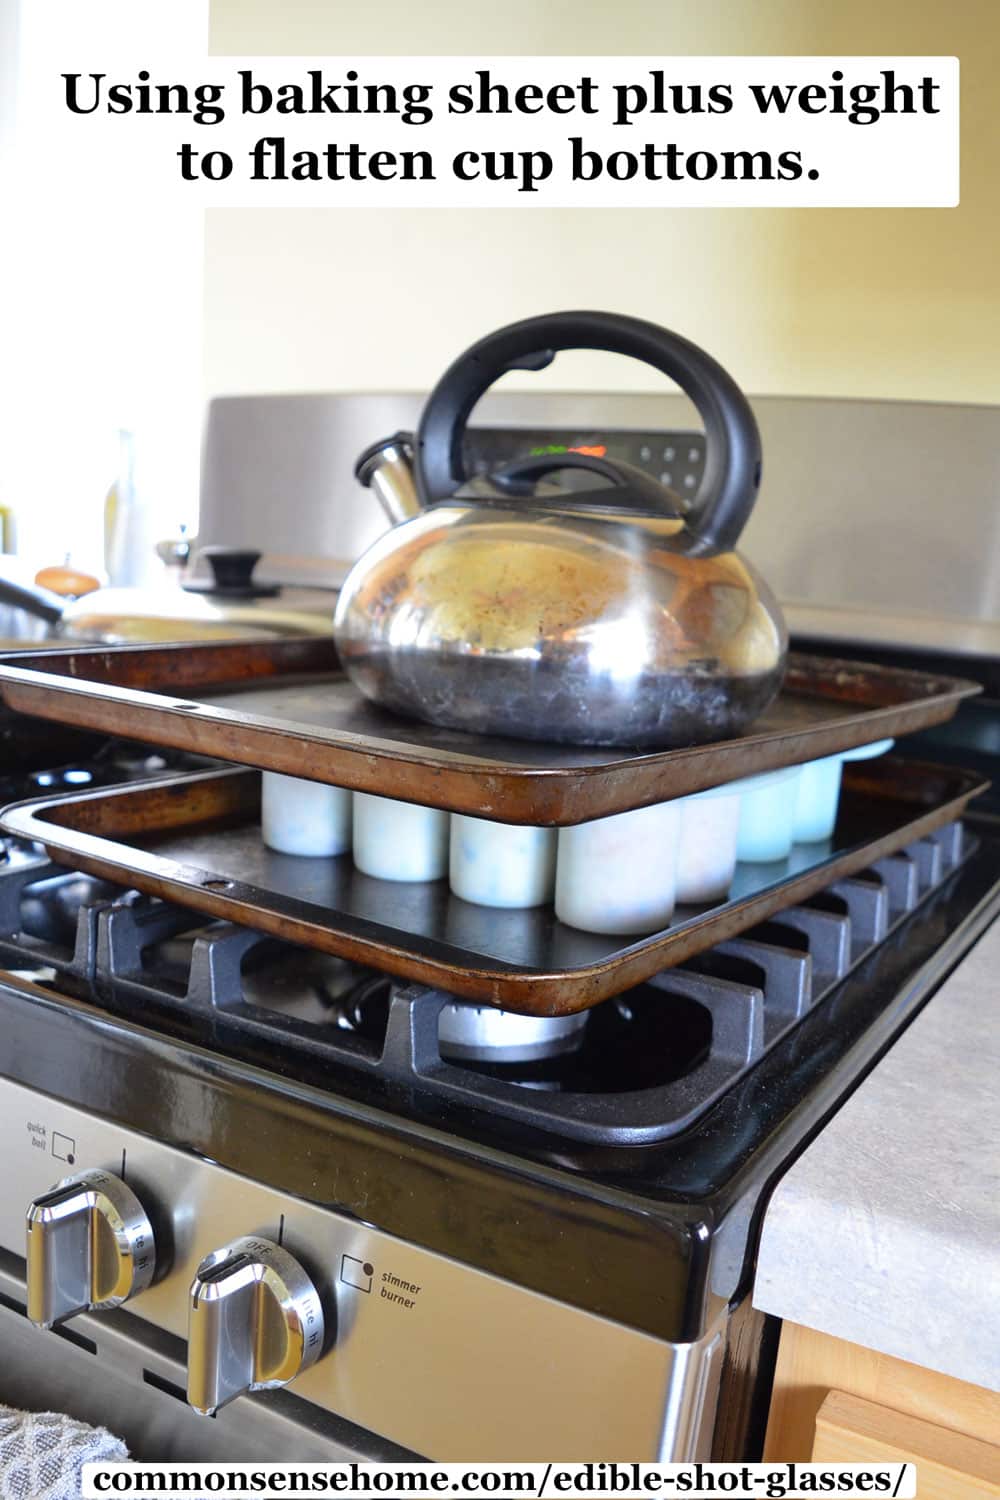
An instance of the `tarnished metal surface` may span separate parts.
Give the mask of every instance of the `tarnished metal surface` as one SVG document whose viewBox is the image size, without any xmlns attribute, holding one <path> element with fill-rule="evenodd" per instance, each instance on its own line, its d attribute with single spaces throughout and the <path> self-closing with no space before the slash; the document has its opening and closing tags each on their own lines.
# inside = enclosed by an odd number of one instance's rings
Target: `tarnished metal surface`
<svg viewBox="0 0 1000 1500">
<path fill-rule="evenodd" d="M 797 846 L 781 865 L 738 865 L 734 899 L 711 909 L 679 908 L 671 928 L 638 941 L 587 934 L 559 923 L 551 907 L 509 912 L 469 904 L 450 894 L 447 882 L 403 883 L 374 880 L 358 872 L 349 856 L 308 860 L 274 853 L 263 846 L 259 826 L 259 777 L 250 771 L 216 771 L 20 804 L 3 812 L 0 823 L 7 831 L 42 843 L 53 860 L 233 922 L 522 1014 L 565 1015 L 585 1009 L 740 932 L 954 820 L 985 784 L 973 773 L 888 759 L 847 766 L 838 828 L 828 846 Z"/>
<path fill-rule="evenodd" d="M 455 358 L 430 392 L 414 436 L 399 433 L 361 455 L 356 477 L 376 488 L 391 517 L 409 517 L 365 551 L 341 587 L 333 632 L 346 669 L 367 697 L 383 706 L 452 729 L 558 743 L 659 749 L 698 744 L 743 733 L 779 690 L 789 643 L 777 599 L 734 549 L 758 497 L 762 463 L 759 431 L 747 399 L 731 377 L 705 350 L 658 324 L 605 311 L 579 309 L 523 319 L 488 333 Z M 512 368 L 544 369 L 560 351 L 596 349 L 638 360 L 676 382 L 695 404 L 705 428 L 705 459 L 689 495 L 640 466 L 592 447 L 532 453 L 480 473 L 466 461 L 465 428 L 470 413 L 489 388 Z M 423 513 L 412 515 L 414 494 Z"/>
<path fill-rule="evenodd" d="M 335 621 L 335 638 L 347 672 L 366 696 L 385 707 L 452 729 L 571 744 L 666 748 L 728 738 L 746 730 L 774 698 L 780 686 L 787 652 L 787 635 L 778 605 L 764 582 L 737 552 L 692 558 L 677 547 L 684 523 L 663 517 L 547 511 L 541 498 L 535 508 L 458 501 L 435 507 L 379 539 L 352 570 L 340 594 Z"/>
<path fill-rule="evenodd" d="M 477 736 L 397 717 L 368 703 L 344 676 L 331 640 L 295 640 L 153 647 L 124 647 L 21 654 L 0 660 L 0 695 L 10 708 L 48 719 L 225 760 L 511 823 L 545 826 L 569 825 L 662 801 L 734 779 L 912 731 L 952 718 L 961 699 L 981 691 L 977 684 L 946 677 L 792 653 L 782 692 L 747 735 L 702 746 L 650 753 L 575 747 Z"/>
</svg>

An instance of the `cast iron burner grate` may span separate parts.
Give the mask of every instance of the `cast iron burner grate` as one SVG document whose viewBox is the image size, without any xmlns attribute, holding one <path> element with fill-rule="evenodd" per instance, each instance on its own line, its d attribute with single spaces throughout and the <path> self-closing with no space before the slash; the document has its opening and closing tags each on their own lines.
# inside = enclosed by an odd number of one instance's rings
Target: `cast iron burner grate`
<svg viewBox="0 0 1000 1500">
<path fill-rule="evenodd" d="M 681 1133 L 844 980 L 848 973 L 902 924 L 972 851 L 974 843 L 956 822 L 757 927 L 589 1011 L 580 1024 L 538 1021 L 470 1005 L 438 990 L 398 983 L 384 975 L 222 922 L 207 924 L 192 911 L 60 869 L 35 850 L 11 843 L 0 866 L 0 962 L 142 1022 L 165 1020 L 206 1045 L 249 1056 L 283 1072 L 319 1065 L 331 1086 L 344 1077 L 379 1079 L 399 1097 L 419 1096 L 497 1115 L 562 1137 L 618 1145 L 651 1143 Z"/>
</svg>

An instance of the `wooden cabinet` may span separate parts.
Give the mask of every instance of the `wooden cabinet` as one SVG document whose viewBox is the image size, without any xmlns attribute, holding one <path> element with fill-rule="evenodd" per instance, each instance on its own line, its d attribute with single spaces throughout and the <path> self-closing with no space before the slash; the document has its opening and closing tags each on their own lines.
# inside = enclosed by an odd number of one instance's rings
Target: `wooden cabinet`
<svg viewBox="0 0 1000 1500">
<path fill-rule="evenodd" d="M 919 1500 L 1000 1500 L 1000 1395 L 791 1323 L 783 1324 L 764 1456 L 766 1460 L 844 1462 L 876 1460 L 917 1463 Z"/>
<path fill-rule="evenodd" d="M 919 1500 L 992 1500 L 1000 1495 L 1000 1447 L 836 1390 L 825 1398 L 817 1416 L 811 1457 L 814 1461 L 835 1464 L 855 1462 L 910 1462 L 917 1466 Z"/>
</svg>

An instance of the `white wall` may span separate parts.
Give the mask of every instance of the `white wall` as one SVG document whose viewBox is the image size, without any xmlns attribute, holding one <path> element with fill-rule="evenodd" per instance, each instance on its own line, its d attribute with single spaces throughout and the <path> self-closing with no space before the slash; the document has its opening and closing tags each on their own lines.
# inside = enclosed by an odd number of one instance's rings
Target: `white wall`
<svg viewBox="0 0 1000 1500">
<path fill-rule="evenodd" d="M 0 0 L 0 163 L 4 163 L 12 141 L 14 125 L 16 82 L 16 63 L 18 48 L 19 8 L 18 0 Z"/>
<path fill-rule="evenodd" d="M 17 108 L 12 150 L 5 156 L 0 202 L 0 503 L 15 512 L 18 543 L 29 576 L 39 566 L 61 562 L 65 553 L 91 572 L 103 569 L 103 499 L 118 470 L 118 428 L 134 432 L 139 500 L 137 565 L 152 577 L 162 572 L 151 543 L 197 517 L 201 388 L 202 215 L 138 201 L 124 181 L 115 201 L 99 201 L 81 181 L 74 191 L 52 192 L 36 144 L 45 97 L 39 81 L 53 72 L 55 47 L 100 56 L 102 43 L 129 43 L 150 58 L 172 44 L 195 52 L 206 44 L 207 16 L 204 0 L 185 0 L 171 9 L 125 1 L 23 0 L 16 48 L 0 57 L 0 86 L 6 87 L 17 68 Z M 0 0 L 0 49 L 8 48 L 11 0 Z"/>
<path fill-rule="evenodd" d="M 1000 5 L 994 0 L 576 0 L 365 0 L 211 0 L 211 51 L 221 54 L 562 53 L 589 54 L 808 53 L 959 54 L 962 63 L 963 202 L 957 210 L 359 211 L 210 211 L 206 227 L 205 378 L 208 392 L 426 387 L 450 358 L 475 337 L 512 318 L 574 305 L 606 307 L 654 318 L 706 345 L 753 392 L 1000 401 L 996 329 L 1000 324 L 1000 135 L 994 123 L 994 60 L 1000 52 Z M 558 361 L 549 385 L 633 388 L 650 383 L 626 363 L 575 355 Z"/>
</svg>

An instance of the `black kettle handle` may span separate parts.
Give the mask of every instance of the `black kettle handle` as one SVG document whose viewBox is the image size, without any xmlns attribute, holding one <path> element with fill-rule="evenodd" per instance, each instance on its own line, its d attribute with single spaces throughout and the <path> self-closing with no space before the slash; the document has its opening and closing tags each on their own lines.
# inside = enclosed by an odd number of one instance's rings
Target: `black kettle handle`
<svg viewBox="0 0 1000 1500">
<path fill-rule="evenodd" d="M 761 479 L 761 448 L 757 425 L 748 401 L 734 381 L 714 359 L 690 341 L 646 320 L 598 311 L 574 311 L 531 318 L 495 331 L 468 349 L 446 371 L 428 397 L 418 428 L 415 461 L 418 492 L 425 505 L 448 498 L 468 478 L 462 453 L 466 423 L 475 404 L 503 373 L 515 368 L 543 369 L 560 350 L 585 349 L 617 353 L 644 361 L 675 381 L 697 406 L 706 432 L 706 461 L 701 483 L 685 515 L 686 552 L 704 555 L 732 550 L 749 517 Z"/>
</svg>

